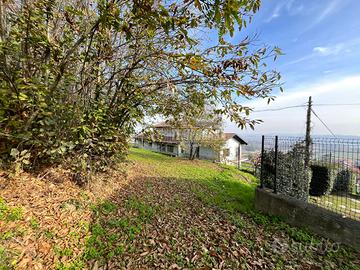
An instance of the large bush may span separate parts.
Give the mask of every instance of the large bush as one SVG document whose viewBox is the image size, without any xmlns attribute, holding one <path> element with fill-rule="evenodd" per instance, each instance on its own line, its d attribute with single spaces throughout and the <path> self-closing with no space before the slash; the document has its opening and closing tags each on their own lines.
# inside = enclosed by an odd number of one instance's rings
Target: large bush
<svg viewBox="0 0 360 270">
<path fill-rule="evenodd" d="M 299 143 L 292 147 L 292 149 L 283 155 L 283 161 L 279 164 L 278 175 L 277 188 L 278 192 L 282 194 L 287 195 L 300 200 L 307 201 L 309 192 L 309 184 L 311 177 L 311 170 L 305 167 L 305 148 L 303 144 Z"/>
<path fill-rule="evenodd" d="M 259 170 L 257 170 L 257 174 L 256 177 L 261 178 L 262 182 L 266 188 L 273 189 L 274 187 L 275 166 L 274 158 L 276 153 L 272 150 L 267 150 L 269 151 L 264 151 L 264 152 L 261 158 L 262 158 L 262 169 L 261 166 L 261 160 L 259 163 Z"/>
<path fill-rule="evenodd" d="M 265 60 L 281 53 L 277 48 L 256 48 L 248 38 L 237 44 L 227 43 L 224 38 L 228 33 L 233 34 L 236 26 L 244 26 L 258 9 L 261 1 L 256 0 L 212 1 L 170 1 L 125 1 L 101 0 L 89 5 L 87 1 L 33 0 L 24 1 L 10 0 L 1 4 L 0 18 L 0 158 L 3 164 L 30 169 L 39 165 L 63 162 L 78 171 L 101 170 L 126 153 L 127 140 L 142 119 L 161 115 L 165 117 L 197 112 L 207 104 L 218 108 L 215 113 L 226 114 L 240 126 L 249 125 L 253 127 L 258 121 L 244 117 L 244 112 L 248 115 L 251 109 L 238 103 L 243 98 L 259 97 L 271 100 L 272 87 L 278 86 L 279 72 L 266 69 Z M 219 45 L 208 47 L 193 35 L 199 29 L 217 29 L 219 36 Z"/>
<path fill-rule="evenodd" d="M 312 175 L 311 181 L 310 184 L 310 195 L 315 196 L 320 196 L 328 194 L 333 190 L 333 187 L 336 174 L 336 170 L 335 170 L 329 166 L 323 165 L 311 165 Z"/>
<path fill-rule="evenodd" d="M 343 169 L 338 172 L 335 179 L 333 189 L 332 191 L 335 192 L 340 192 L 351 193 L 355 191 L 355 187 L 356 175 L 349 169 Z"/>
<path fill-rule="evenodd" d="M 311 170 L 305 168 L 304 155 L 304 146 L 301 144 L 295 144 L 289 152 L 278 152 L 277 163 L 277 170 L 276 187 L 278 193 L 299 199 L 307 202 L 309 186 L 309 181 L 311 177 Z M 265 151 L 263 158 L 263 179 L 265 187 L 274 189 L 275 165 L 275 153 L 274 149 L 269 151 Z"/>
</svg>

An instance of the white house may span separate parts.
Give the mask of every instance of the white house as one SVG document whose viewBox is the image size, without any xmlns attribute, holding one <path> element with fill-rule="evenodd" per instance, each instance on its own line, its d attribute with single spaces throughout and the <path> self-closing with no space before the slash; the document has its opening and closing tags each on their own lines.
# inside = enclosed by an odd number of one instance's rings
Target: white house
<svg viewBox="0 0 360 270">
<path fill-rule="evenodd" d="M 189 142 L 186 141 L 186 135 L 189 130 L 188 128 L 179 128 L 171 126 L 168 122 L 161 122 L 153 125 L 154 135 L 150 138 L 142 133 L 135 136 L 134 141 L 136 147 L 148 149 L 157 152 L 159 152 L 174 156 L 189 157 L 190 151 Z M 195 143 L 193 146 L 193 154 L 196 158 L 216 161 L 227 164 L 240 165 L 242 158 L 242 145 L 248 144 L 235 133 L 221 133 L 219 130 L 218 134 L 224 139 L 224 144 L 219 152 L 216 152 L 208 146 L 199 145 Z"/>
</svg>

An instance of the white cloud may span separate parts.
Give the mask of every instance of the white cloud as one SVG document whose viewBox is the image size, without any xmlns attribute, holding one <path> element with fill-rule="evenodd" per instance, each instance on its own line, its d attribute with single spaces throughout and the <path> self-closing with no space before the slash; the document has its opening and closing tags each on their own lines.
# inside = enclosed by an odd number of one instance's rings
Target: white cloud
<svg viewBox="0 0 360 270">
<path fill-rule="evenodd" d="M 268 23 L 277 18 L 280 17 L 282 12 L 285 12 L 291 16 L 294 16 L 302 12 L 304 8 L 305 7 L 301 4 L 299 5 L 295 5 L 295 0 L 283 0 L 278 2 L 277 4 L 271 13 L 271 15 L 264 21 L 267 23 Z"/>
<path fill-rule="evenodd" d="M 348 51 L 350 49 L 346 49 L 343 43 L 339 43 L 341 44 L 336 44 L 335 46 L 331 46 L 327 47 L 323 46 L 314 47 L 313 50 L 315 53 L 322 56 L 337 55 L 342 52 Z"/>
<path fill-rule="evenodd" d="M 315 25 L 319 23 L 325 19 L 328 16 L 338 9 L 338 8 L 341 3 L 341 2 L 345 2 L 342 0 L 331 0 L 327 6 L 319 13 L 315 20 L 313 24 Z"/>
<path fill-rule="evenodd" d="M 354 135 L 360 135 L 360 106 L 340 106 L 330 107 L 332 106 L 317 107 L 316 104 L 337 104 L 342 103 L 351 104 L 360 102 L 360 74 L 357 75 L 334 79 L 322 80 L 312 84 L 306 85 L 291 89 L 287 89 L 273 102 L 268 106 L 265 100 L 255 100 L 245 104 L 257 110 L 271 109 L 296 105 L 305 105 L 309 96 L 312 96 L 315 105 L 314 109 L 333 131 L 335 134 Z M 251 118 L 263 119 L 264 123 L 255 127 L 255 133 L 275 133 L 282 134 L 287 133 L 304 134 L 305 128 L 305 123 L 306 107 L 295 108 L 279 111 L 252 113 Z M 315 117 L 313 120 L 313 130 L 314 134 L 329 134 L 325 128 Z M 236 131 L 236 129 L 234 125 L 228 124 L 228 130 Z"/>
<path fill-rule="evenodd" d="M 279 17 L 280 16 L 280 12 L 283 6 L 281 5 L 283 4 L 278 4 L 272 12 L 269 18 L 268 18 L 264 21 L 268 23 L 270 22 L 274 19 Z"/>
<path fill-rule="evenodd" d="M 290 61 L 284 64 L 286 66 L 300 63 L 309 60 L 311 60 L 320 56 L 333 56 L 342 55 L 346 53 L 349 53 L 355 50 L 359 46 L 360 42 L 360 38 L 356 38 L 351 40 L 350 40 L 345 43 L 341 42 L 342 43 L 336 43 L 335 45 L 323 46 L 317 46 L 313 48 L 311 53 L 307 54 L 304 55 L 296 59 Z"/>
<path fill-rule="evenodd" d="M 307 27 L 306 26 L 302 32 L 303 33 L 304 33 L 313 28 L 320 23 L 326 19 L 331 15 L 337 12 L 343 8 L 344 8 L 348 1 L 349 0 L 327 0 L 328 4 L 324 7 L 323 5 L 318 5 L 317 11 L 318 10 L 320 11 L 316 13 L 318 14 L 313 14 L 313 18 L 315 18 Z"/>
<path fill-rule="evenodd" d="M 286 6 L 288 14 L 292 16 L 295 16 L 299 14 L 303 13 L 304 9 L 304 5 L 302 4 L 296 4 L 295 6 L 294 2 L 296 1 L 288 1 Z"/>
<path fill-rule="evenodd" d="M 294 105 L 306 102 L 308 97 L 311 95 L 316 98 L 318 96 L 322 98 L 330 99 L 326 95 L 330 93 L 335 93 L 344 98 L 344 94 L 340 95 L 347 89 L 353 90 L 354 89 L 359 89 L 360 85 L 360 75 L 350 76 L 338 79 L 323 81 L 319 81 L 315 83 L 309 85 L 305 85 L 295 88 L 289 89 L 283 93 L 272 103 L 267 107 L 286 106 L 293 105 L 290 103 L 298 103 Z M 255 100 L 247 103 L 247 107 L 248 106 L 256 108 L 262 105 L 266 105 L 266 101 L 262 100 Z M 348 98 L 352 99 L 351 97 Z"/>
<path fill-rule="evenodd" d="M 308 60 L 314 57 L 314 56 L 313 52 L 312 54 L 309 54 L 293 60 L 285 63 L 284 66 L 286 66 L 300 63 L 301 62 Z"/>
</svg>

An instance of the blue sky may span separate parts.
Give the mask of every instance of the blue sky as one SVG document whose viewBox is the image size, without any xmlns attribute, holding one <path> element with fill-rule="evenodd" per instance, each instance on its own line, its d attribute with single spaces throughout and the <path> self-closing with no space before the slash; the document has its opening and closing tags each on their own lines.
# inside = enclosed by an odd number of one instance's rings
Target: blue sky
<svg viewBox="0 0 360 270">
<path fill-rule="evenodd" d="M 315 104 L 342 103 L 360 103 L 360 0 L 263 0 L 262 6 L 247 29 L 236 33 L 232 39 L 234 42 L 239 41 L 247 35 L 259 34 L 259 44 L 264 43 L 268 45 L 279 46 L 285 54 L 276 61 L 273 66 L 282 73 L 285 91 L 269 107 L 263 100 L 254 100 L 246 103 L 256 110 L 303 104 L 307 101 L 308 96 L 312 94 Z M 264 120 L 263 124 L 257 126 L 255 133 L 303 134 L 305 129 L 305 107 L 275 112 L 254 113 L 252 117 Z M 360 106 L 313 107 L 319 116 L 325 121 L 334 133 L 346 135 L 360 135 Z M 312 131 L 316 134 L 330 134 L 318 120 L 314 118 Z M 235 125 L 227 123 L 226 130 L 237 131 Z"/>
</svg>

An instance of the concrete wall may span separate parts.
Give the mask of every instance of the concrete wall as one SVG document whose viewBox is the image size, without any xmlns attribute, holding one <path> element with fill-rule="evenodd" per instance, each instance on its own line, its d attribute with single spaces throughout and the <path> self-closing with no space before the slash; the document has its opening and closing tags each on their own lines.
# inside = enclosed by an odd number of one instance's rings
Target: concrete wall
<svg viewBox="0 0 360 270">
<path fill-rule="evenodd" d="M 304 202 L 293 198 L 278 194 L 274 194 L 271 190 L 258 188 L 256 191 L 255 207 L 262 212 L 269 214 L 283 217 L 285 221 L 295 226 L 306 228 L 315 233 L 322 236 L 350 246 L 360 251 L 360 222 L 346 218 L 344 218 L 338 214 L 328 210 L 309 203 Z"/>
</svg>

